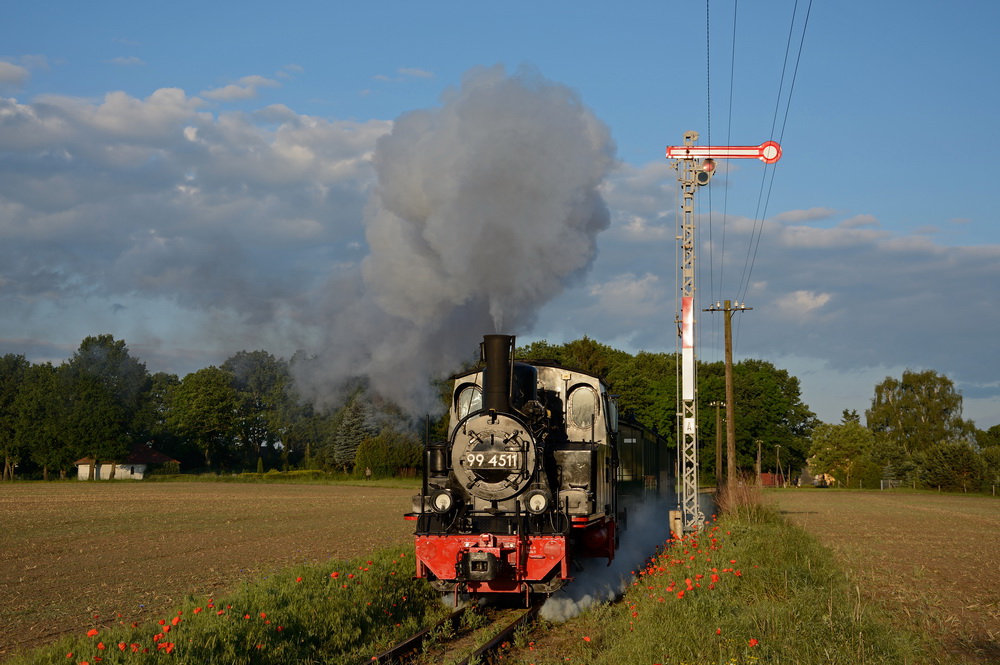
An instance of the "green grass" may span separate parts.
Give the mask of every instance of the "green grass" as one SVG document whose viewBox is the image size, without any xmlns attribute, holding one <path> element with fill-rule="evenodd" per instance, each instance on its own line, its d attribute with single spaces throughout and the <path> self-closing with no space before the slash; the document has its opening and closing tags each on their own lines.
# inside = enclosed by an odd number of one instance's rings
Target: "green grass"
<svg viewBox="0 0 1000 665">
<path fill-rule="evenodd" d="M 380 551 L 369 558 L 296 567 L 250 583 L 231 595 L 214 599 L 189 597 L 185 603 L 157 621 L 137 625 L 123 621 L 114 626 L 97 629 L 95 634 L 67 638 L 9 661 L 15 665 L 54 663 L 141 663 L 157 661 L 169 655 L 177 662 L 218 664 L 321 663 L 356 663 L 368 660 L 371 656 L 410 634 L 446 610 L 436 594 L 424 581 L 413 580 L 413 555 L 409 548 Z"/>
<path fill-rule="evenodd" d="M 863 595 L 836 565 L 831 553 L 803 530 L 784 521 L 773 508 L 763 507 L 738 513 L 742 517 L 725 517 L 699 535 L 690 535 L 658 552 L 639 574 L 621 603 L 596 607 L 573 623 L 550 631 L 563 633 L 556 647 L 543 638 L 530 654 L 520 653 L 516 662 L 543 664 L 730 664 L 746 663 L 849 664 L 892 664 L 940 662 L 928 654 L 919 637 L 901 630 L 863 600 Z"/>
</svg>

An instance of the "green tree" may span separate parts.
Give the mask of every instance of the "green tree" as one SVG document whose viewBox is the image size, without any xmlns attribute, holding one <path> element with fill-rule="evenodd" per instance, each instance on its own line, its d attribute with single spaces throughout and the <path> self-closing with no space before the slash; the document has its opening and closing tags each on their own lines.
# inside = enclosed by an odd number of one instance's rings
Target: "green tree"
<svg viewBox="0 0 1000 665">
<path fill-rule="evenodd" d="M 812 442 L 810 448 L 810 466 L 816 474 L 831 474 L 850 487 L 852 471 L 865 461 L 869 461 L 874 443 L 874 434 L 852 418 L 839 425 L 821 423 L 812 431 Z"/>
<path fill-rule="evenodd" d="M 149 391 L 150 379 L 145 364 L 132 357 L 124 341 L 115 339 L 109 334 L 88 336 L 65 365 L 65 375 L 69 385 L 69 430 L 70 440 L 80 455 L 93 458 L 92 475 L 102 461 L 115 461 L 123 459 L 130 451 L 132 443 L 142 436 L 139 418 L 144 394 Z M 116 467 L 112 464 L 112 479 Z"/>
<path fill-rule="evenodd" d="M 979 490 L 985 468 L 983 460 L 967 442 L 952 441 L 938 443 L 929 447 L 919 455 L 924 482 L 929 487 L 952 491 Z"/>
<path fill-rule="evenodd" d="M 341 411 L 342 415 L 334 439 L 334 461 L 338 466 L 347 470 L 354 465 L 356 452 L 361 442 L 375 434 L 376 430 L 371 421 L 369 398 L 367 391 L 357 390 Z"/>
<path fill-rule="evenodd" d="M 977 429 L 975 434 L 976 442 L 980 449 L 984 449 L 996 446 L 1000 446 L 1000 425 L 995 425 L 984 431 Z"/>
<path fill-rule="evenodd" d="M 20 461 L 25 452 L 16 434 L 17 411 L 15 407 L 15 402 L 30 364 L 23 355 L 7 354 L 0 358 L 0 451 L 4 458 L 4 466 L 0 480 L 13 480 L 15 467 Z"/>
<path fill-rule="evenodd" d="M 17 415 L 15 435 L 23 449 L 28 450 L 32 461 L 42 468 L 43 479 L 48 480 L 50 470 L 58 470 L 61 478 L 65 477 L 75 458 L 64 436 L 67 426 L 66 409 L 67 405 L 66 384 L 60 375 L 60 370 L 49 363 L 31 365 L 25 374 L 23 386 L 14 404 Z"/>
<path fill-rule="evenodd" d="M 983 480 L 987 485 L 994 486 L 1000 483 L 1000 446 L 991 446 L 982 450 L 981 454 L 983 462 L 983 467 L 984 473 Z"/>
<path fill-rule="evenodd" d="M 905 370 L 901 379 L 889 377 L 875 387 L 875 394 L 865 415 L 868 428 L 891 447 L 899 448 L 902 459 L 942 442 L 972 442 L 975 431 L 973 423 L 962 418 L 962 397 L 948 378 L 932 370 L 917 372 Z"/>
<path fill-rule="evenodd" d="M 288 363 L 262 350 L 250 352 L 244 350 L 237 353 L 222 364 L 221 368 L 231 373 L 234 377 L 233 384 L 239 395 L 239 416 L 238 420 L 239 438 L 246 462 L 254 462 L 261 457 L 263 450 L 273 454 L 275 447 L 290 424 L 284 420 L 289 413 L 287 387 L 290 381 Z"/>
<path fill-rule="evenodd" d="M 782 463 L 791 476 L 794 470 L 803 468 L 809 452 L 809 437 L 817 422 L 815 415 L 802 401 L 798 379 L 784 370 L 778 369 L 770 362 L 754 359 L 747 359 L 734 365 L 733 372 L 736 424 L 737 465 L 746 468 L 755 466 L 759 441 L 761 449 L 769 456 L 780 445 Z"/>
<path fill-rule="evenodd" d="M 167 424 L 181 435 L 192 441 L 203 454 L 206 467 L 211 468 L 214 462 L 223 463 L 231 453 L 238 430 L 238 418 L 239 396 L 232 384 L 232 374 L 218 367 L 211 366 L 190 374 L 169 391 L 169 410 Z"/>
</svg>

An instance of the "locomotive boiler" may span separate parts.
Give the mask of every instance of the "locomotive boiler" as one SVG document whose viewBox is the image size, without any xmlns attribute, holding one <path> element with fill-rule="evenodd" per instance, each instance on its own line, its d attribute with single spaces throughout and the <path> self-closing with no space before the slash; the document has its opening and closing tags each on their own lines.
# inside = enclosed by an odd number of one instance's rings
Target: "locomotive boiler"
<svg viewBox="0 0 1000 665">
<path fill-rule="evenodd" d="M 673 490 L 673 458 L 663 439 L 634 422 L 619 418 L 617 403 L 604 382 L 593 374 L 541 360 L 515 361 L 513 336 L 486 335 L 481 346 L 483 367 L 453 377 L 447 441 L 427 443 L 423 486 L 406 518 L 415 521 L 416 577 L 425 578 L 440 591 L 474 595 L 509 594 L 550 594 L 570 581 L 580 559 L 598 557 L 612 560 L 632 503 Z"/>
</svg>

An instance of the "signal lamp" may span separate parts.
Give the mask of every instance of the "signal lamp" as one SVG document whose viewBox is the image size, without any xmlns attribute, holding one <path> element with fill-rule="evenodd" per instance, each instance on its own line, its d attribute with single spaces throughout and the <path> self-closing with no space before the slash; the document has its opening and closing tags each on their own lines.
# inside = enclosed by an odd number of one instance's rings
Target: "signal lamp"
<svg viewBox="0 0 1000 665">
<path fill-rule="evenodd" d="M 716 167 L 715 159 L 705 158 L 702 163 L 699 170 L 695 176 L 696 184 L 700 186 L 708 184 L 711 179 Z"/>
</svg>

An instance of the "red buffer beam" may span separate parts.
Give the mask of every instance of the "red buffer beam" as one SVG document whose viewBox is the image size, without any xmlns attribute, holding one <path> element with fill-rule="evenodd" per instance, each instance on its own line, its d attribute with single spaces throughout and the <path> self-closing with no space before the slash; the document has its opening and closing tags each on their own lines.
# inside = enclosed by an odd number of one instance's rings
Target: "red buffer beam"
<svg viewBox="0 0 1000 665">
<path fill-rule="evenodd" d="M 667 147 L 665 156 L 669 159 L 725 159 L 758 158 L 766 164 L 774 164 L 781 158 L 782 152 L 781 147 L 776 141 L 767 141 L 757 146 L 694 146 L 688 145 Z"/>
</svg>

